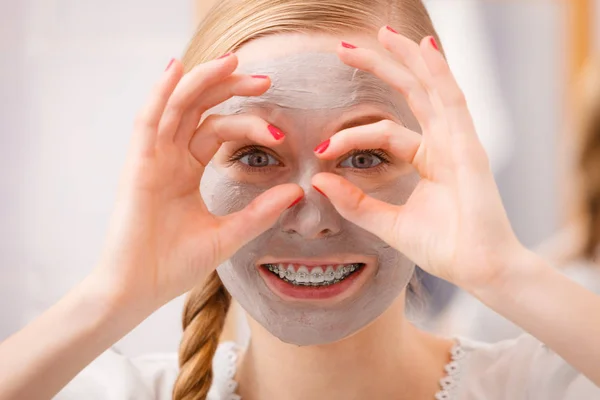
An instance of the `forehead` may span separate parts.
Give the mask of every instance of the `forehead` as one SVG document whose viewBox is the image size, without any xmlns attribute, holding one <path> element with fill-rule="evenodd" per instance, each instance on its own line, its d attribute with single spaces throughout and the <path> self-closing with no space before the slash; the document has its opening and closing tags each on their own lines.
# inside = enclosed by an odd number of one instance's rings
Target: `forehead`
<svg viewBox="0 0 600 400">
<path fill-rule="evenodd" d="M 389 85 L 370 74 L 345 65 L 339 59 L 335 53 L 309 53 L 292 54 L 273 59 L 241 65 L 238 69 L 239 73 L 268 75 L 273 83 L 266 93 L 258 97 L 237 97 L 228 102 L 224 110 L 225 113 L 235 113 L 254 108 L 279 108 L 302 111 L 341 111 L 363 104 L 377 105 L 394 114 L 399 114 L 399 105 L 394 91 Z"/>
<path fill-rule="evenodd" d="M 341 62 L 335 52 L 341 38 L 329 35 L 283 34 L 259 38 L 244 45 L 236 53 L 239 59 L 238 73 L 268 75 L 272 82 L 271 88 L 260 97 L 235 97 L 222 104 L 218 112 L 225 114 L 233 114 L 245 112 L 256 108 L 303 112 L 310 111 L 341 113 L 360 105 L 370 104 L 403 120 L 406 109 L 404 100 L 387 84 L 373 75 L 348 66 Z M 376 39 L 365 35 L 350 35 L 344 40 L 351 40 L 354 44 L 371 48 L 377 51 L 385 51 Z"/>
</svg>

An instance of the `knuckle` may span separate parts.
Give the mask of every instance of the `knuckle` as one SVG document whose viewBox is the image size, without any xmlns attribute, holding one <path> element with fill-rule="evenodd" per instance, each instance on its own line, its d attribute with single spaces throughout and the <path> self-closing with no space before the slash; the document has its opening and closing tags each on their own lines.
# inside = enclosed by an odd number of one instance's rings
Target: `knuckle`
<svg viewBox="0 0 600 400">
<path fill-rule="evenodd" d="M 211 114 L 204 119 L 200 125 L 202 131 L 207 133 L 207 134 L 219 136 L 221 129 L 221 121 L 222 119 L 220 115 L 215 114 Z"/>
<path fill-rule="evenodd" d="M 217 130 L 219 124 L 220 118 L 219 116 L 215 114 L 211 114 L 206 117 L 203 122 L 203 125 L 213 130 Z"/>
<path fill-rule="evenodd" d="M 376 74 L 380 71 L 380 61 L 381 57 L 373 51 L 369 49 L 364 49 L 359 56 L 357 56 L 363 66 L 363 69 L 369 72 Z"/>
<path fill-rule="evenodd" d="M 135 116 L 134 123 L 134 128 L 137 129 L 142 129 L 153 128 L 152 123 L 149 116 L 147 112 L 143 111 L 142 111 Z"/>
<path fill-rule="evenodd" d="M 386 119 L 379 122 L 379 128 L 382 134 L 385 135 L 389 133 L 395 129 L 396 125 L 394 122 L 388 119 Z"/>
<path fill-rule="evenodd" d="M 466 107 L 467 105 L 467 101 L 463 91 L 457 88 L 457 89 L 453 91 L 449 97 L 449 104 L 450 104 L 457 107 Z"/>
</svg>

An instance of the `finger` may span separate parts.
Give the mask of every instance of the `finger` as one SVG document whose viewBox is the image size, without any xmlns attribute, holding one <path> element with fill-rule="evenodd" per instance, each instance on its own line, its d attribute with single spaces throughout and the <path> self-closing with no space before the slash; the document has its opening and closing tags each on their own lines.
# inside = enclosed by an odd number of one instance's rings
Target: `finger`
<svg viewBox="0 0 600 400">
<path fill-rule="evenodd" d="M 443 112 L 441 104 L 432 84 L 432 78 L 428 68 L 421 54 L 420 48 L 419 44 L 399 33 L 389 26 L 381 27 L 378 35 L 378 39 L 383 46 L 400 62 L 413 74 L 428 93 L 432 104 L 436 113 Z"/>
<path fill-rule="evenodd" d="M 376 235 L 389 244 L 393 245 L 394 222 L 402 206 L 397 206 L 378 200 L 367 195 L 357 187 L 344 178 L 338 175 L 330 173 L 319 173 L 312 178 L 312 185 L 328 198 L 339 213 L 343 218 Z"/>
<path fill-rule="evenodd" d="M 341 44 L 338 49 L 338 55 L 343 62 L 348 65 L 373 74 L 403 94 L 408 104 L 424 131 L 432 124 L 436 116 L 435 112 L 427 92 L 414 75 L 397 61 L 386 55 L 370 49 L 362 48 L 351 48 L 346 44 Z"/>
<path fill-rule="evenodd" d="M 206 166 L 220 147 L 223 142 L 248 140 L 269 147 L 277 145 L 284 139 L 284 134 L 278 129 L 257 116 L 245 114 L 225 116 L 213 114 L 205 119 L 195 133 L 190 142 L 189 150 L 192 155 L 202 166 Z"/>
<path fill-rule="evenodd" d="M 456 144 L 460 151 L 456 156 L 463 162 L 479 168 L 489 168 L 489 159 L 478 137 L 471 114 L 468 107 L 465 95 L 459 86 L 445 59 L 439 51 L 435 40 L 432 36 L 422 39 L 420 46 L 421 53 L 430 72 L 433 86 L 444 108 L 444 112 L 452 142 Z"/>
<path fill-rule="evenodd" d="M 223 81 L 207 89 L 189 108 L 182 116 L 181 121 L 174 138 L 176 144 L 188 148 L 190 140 L 198 126 L 203 114 L 208 110 L 234 96 L 257 96 L 262 94 L 268 90 L 271 84 L 270 80 L 267 76 L 257 75 L 252 76 L 246 75 L 231 75 Z"/>
<path fill-rule="evenodd" d="M 428 89 L 428 85 L 431 81 L 431 76 L 421 53 L 419 44 L 394 30 L 388 26 L 381 28 L 378 34 L 378 40 L 387 50 L 413 74 L 426 89 Z"/>
<path fill-rule="evenodd" d="M 241 247 L 271 227 L 279 218 L 281 214 L 301 200 L 304 195 L 303 191 L 300 186 L 293 184 L 287 184 L 274 187 L 261 194 L 242 210 L 232 214 L 222 217 L 222 224 L 219 230 L 220 241 L 223 245 L 222 251 L 227 257 L 234 253 Z"/>
<path fill-rule="evenodd" d="M 393 155 L 403 161 L 412 164 L 421 143 L 422 139 L 421 135 L 404 127 L 397 123 L 390 120 L 383 120 L 376 123 L 349 128 L 338 132 L 316 149 L 317 156 L 324 159 L 334 159 L 354 149 L 380 149 L 387 150 Z"/>
<path fill-rule="evenodd" d="M 166 105 L 175 88 L 182 77 L 183 71 L 181 64 L 178 60 L 172 59 L 162 76 L 160 80 L 155 86 L 147 102 L 141 109 L 136 117 L 134 133 L 132 139 L 133 148 L 143 154 L 152 154 L 154 150 L 158 127 Z"/>
<path fill-rule="evenodd" d="M 420 52 L 431 77 L 430 84 L 438 95 L 444 108 L 447 120 L 451 128 L 452 134 L 463 134 L 476 136 L 474 125 L 469 111 L 464 93 L 460 88 L 443 55 L 439 52 L 434 38 L 430 36 L 422 40 L 420 46 Z"/>
<path fill-rule="evenodd" d="M 196 66 L 182 78 L 177 86 L 168 100 L 159 125 L 158 134 L 158 140 L 164 142 L 168 142 L 172 141 L 179 125 L 183 114 L 196 99 L 209 87 L 223 80 L 232 74 L 238 65 L 238 59 L 233 53 L 222 58 L 210 61 Z"/>
</svg>

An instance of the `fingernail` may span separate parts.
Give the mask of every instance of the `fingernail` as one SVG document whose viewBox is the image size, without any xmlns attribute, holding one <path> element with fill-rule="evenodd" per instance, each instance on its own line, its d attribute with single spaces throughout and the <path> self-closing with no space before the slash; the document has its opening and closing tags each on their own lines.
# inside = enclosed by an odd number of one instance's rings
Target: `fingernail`
<svg viewBox="0 0 600 400">
<path fill-rule="evenodd" d="M 175 60 L 175 58 L 171 58 L 171 59 L 168 64 L 166 68 L 165 69 L 166 72 L 171 66 Z"/>
<path fill-rule="evenodd" d="M 439 48 L 436 41 L 434 37 L 432 36 L 430 40 L 431 44 L 432 45 L 434 49 L 439 51 Z"/>
<path fill-rule="evenodd" d="M 320 190 L 320 189 L 313 185 L 313 188 L 322 195 L 327 198 L 326 194 Z"/>
<path fill-rule="evenodd" d="M 386 29 L 396 34 L 398 34 L 398 32 L 394 29 L 388 25 L 387 24 Z"/>
<path fill-rule="evenodd" d="M 227 57 L 231 55 L 232 53 L 230 52 L 228 53 L 227 53 L 217 58 L 218 59 L 222 59 Z"/>
<path fill-rule="evenodd" d="M 296 205 L 297 204 L 302 200 L 304 196 L 301 196 L 293 202 L 288 208 L 289 209 Z"/>
<path fill-rule="evenodd" d="M 341 43 L 343 47 L 350 49 L 356 49 L 357 47 L 349 43 L 342 41 Z"/>
<path fill-rule="evenodd" d="M 265 75 L 251 75 L 252 78 L 263 79 L 268 79 L 269 77 Z"/>
<path fill-rule="evenodd" d="M 321 154 L 326 151 L 329 146 L 330 142 L 330 139 L 327 139 L 327 140 L 318 145 L 314 150 L 314 152 Z"/>
<path fill-rule="evenodd" d="M 272 125 L 268 125 L 268 129 L 269 131 L 276 140 L 280 140 L 281 139 L 285 136 L 283 132 L 274 126 Z"/>
</svg>

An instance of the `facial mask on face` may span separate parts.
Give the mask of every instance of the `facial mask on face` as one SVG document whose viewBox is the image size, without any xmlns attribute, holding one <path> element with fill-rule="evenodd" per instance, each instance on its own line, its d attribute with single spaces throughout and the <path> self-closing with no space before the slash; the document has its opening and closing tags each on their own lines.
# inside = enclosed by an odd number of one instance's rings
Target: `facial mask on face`
<svg viewBox="0 0 600 400">
<path fill-rule="evenodd" d="M 258 98 L 235 98 L 225 103 L 216 111 L 225 114 L 250 111 L 257 108 L 267 111 L 279 121 L 286 121 L 286 143 L 293 151 L 292 162 L 288 162 L 293 171 L 285 174 L 285 179 L 273 178 L 271 186 L 288 182 L 296 183 L 305 190 L 306 196 L 299 204 L 283 213 L 279 220 L 273 227 L 245 246 L 217 270 L 226 288 L 247 312 L 271 333 L 283 341 L 299 345 L 314 345 L 337 341 L 354 333 L 381 315 L 408 284 L 414 269 L 412 262 L 372 234 L 343 219 L 328 200 L 311 187 L 312 176 L 325 170 L 324 163 L 317 159 L 313 152 L 315 145 L 321 142 L 326 126 L 340 117 L 347 108 L 356 104 L 369 103 L 396 115 L 412 129 L 416 129 L 414 118 L 399 95 L 378 79 L 342 64 L 335 54 L 301 54 L 246 67 L 241 70 L 255 74 L 269 74 L 274 86 L 264 95 Z M 270 290 L 259 273 L 257 261 L 267 255 L 279 259 L 321 259 L 351 254 L 374 257 L 376 264 L 367 266 L 376 270 L 355 296 L 334 303 L 327 301 L 328 306 L 285 301 Z M 224 215 L 241 209 L 266 189 L 264 184 L 260 185 L 237 181 L 231 177 L 226 168 L 210 164 L 202 180 L 201 190 L 211 211 L 218 215 Z M 404 203 L 418 182 L 418 176 L 414 173 L 379 185 L 366 193 L 394 204 Z"/>
</svg>

